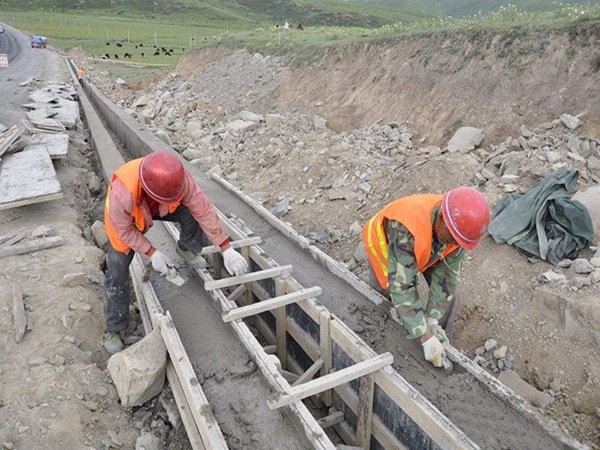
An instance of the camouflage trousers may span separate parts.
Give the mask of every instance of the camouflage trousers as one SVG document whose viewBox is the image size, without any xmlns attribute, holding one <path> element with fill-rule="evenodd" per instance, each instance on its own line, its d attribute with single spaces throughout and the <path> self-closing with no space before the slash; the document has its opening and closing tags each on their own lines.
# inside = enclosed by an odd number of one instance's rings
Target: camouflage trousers
<svg viewBox="0 0 600 450">
<path fill-rule="evenodd" d="M 107 265 L 105 275 L 104 309 L 107 331 L 127 331 L 129 324 L 129 312 L 131 285 L 129 274 L 129 266 L 136 252 L 131 251 L 127 254 L 115 250 L 108 242 Z M 153 220 L 174 222 L 180 224 L 180 238 L 178 244 L 183 250 L 189 250 L 198 254 L 206 244 L 207 240 L 203 231 L 186 206 L 180 205 L 174 212 L 162 217 L 153 217 Z"/>
<path fill-rule="evenodd" d="M 452 301 L 447 305 L 445 315 L 438 321 L 440 326 L 444 329 L 449 339 L 451 339 L 460 300 L 460 293 L 458 289 L 456 289 Z M 368 282 L 371 287 L 391 301 L 389 289 L 383 289 L 379 283 L 375 274 L 371 266 L 369 264 L 369 273 Z"/>
</svg>

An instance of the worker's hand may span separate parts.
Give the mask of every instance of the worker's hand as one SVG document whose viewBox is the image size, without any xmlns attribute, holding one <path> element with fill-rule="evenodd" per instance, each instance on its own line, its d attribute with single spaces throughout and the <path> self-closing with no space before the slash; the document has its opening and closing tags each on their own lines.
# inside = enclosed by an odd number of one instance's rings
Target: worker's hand
<svg viewBox="0 0 600 450">
<path fill-rule="evenodd" d="M 436 367 L 443 367 L 442 356 L 445 355 L 445 350 L 442 344 L 435 335 L 424 342 L 422 344 L 425 359 L 430 362 Z"/>
<path fill-rule="evenodd" d="M 444 330 L 439 324 L 437 319 L 429 318 L 426 319 L 428 328 L 438 339 L 442 344 L 449 343 L 449 338 Z"/>
<path fill-rule="evenodd" d="M 241 275 L 245 273 L 248 269 L 248 265 L 246 261 L 243 256 L 234 250 L 234 249 L 230 247 L 223 251 L 222 255 L 224 260 L 224 264 L 226 269 L 230 275 Z"/>
<path fill-rule="evenodd" d="M 156 250 L 152 256 L 151 261 L 153 269 L 162 275 L 166 277 L 173 277 L 177 274 L 173 264 L 163 252 Z"/>
</svg>

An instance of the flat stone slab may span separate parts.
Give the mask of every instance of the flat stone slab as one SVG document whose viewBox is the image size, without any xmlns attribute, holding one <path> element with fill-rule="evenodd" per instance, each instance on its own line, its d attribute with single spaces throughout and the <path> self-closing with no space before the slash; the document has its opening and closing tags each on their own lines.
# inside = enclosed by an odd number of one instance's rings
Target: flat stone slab
<svg viewBox="0 0 600 450">
<path fill-rule="evenodd" d="M 63 159 L 67 157 L 69 141 L 68 133 L 57 133 L 55 134 L 37 134 L 33 136 L 29 144 L 25 150 L 35 150 L 39 148 L 45 149 L 49 154 L 52 159 Z"/>
<path fill-rule="evenodd" d="M 3 157 L 0 166 L 0 210 L 57 199 L 63 196 L 59 182 L 50 156 L 46 150 L 42 147 L 31 150 L 26 150 Z"/>
</svg>

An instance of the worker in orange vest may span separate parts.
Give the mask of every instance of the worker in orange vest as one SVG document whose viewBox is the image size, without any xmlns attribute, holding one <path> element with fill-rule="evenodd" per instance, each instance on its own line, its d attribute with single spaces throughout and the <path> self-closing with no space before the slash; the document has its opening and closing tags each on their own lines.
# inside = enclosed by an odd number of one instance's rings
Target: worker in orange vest
<svg viewBox="0 0 600 450">
<path fill-rule="evenodd" d="M 199 253 L 207 241 L 220 248 L 226 270 L 232 275 L 241 275 L 248 270 L 247 260 L 231 247 L 227 233 L 215 209 L 194 179 L 192 174 L 185 169 L 180 159 L 168 151 L 161 151 L 130 161 L 114 172 L 106 197 L 104 215 L 106 232 L 109 239 L 105 283 L 105 306 L 106 332 L 104 338 L 104 347 L 111 355 L 123 349 L 121 334 L 127 330 L 129 322 L 130 284 L 128 268 L 136 252 L 148 256 L 154 270 L 166 277 L 177 275 L 173 263 L 165 254 L 155 248 L 145 234 L 152 226 L 154 220 L 177 222 L 180 226 L 180 236 L 176 247 L 177 253 L 192 265 L 199 265 L 205 262 Z"/>
<path fill-rule="evenodd" d="M 84 70 L 82 66 L 80 66 L 77 71 L 77 78 L 79 82 L 80 85 L 83 86 L 84 72 Z"/>
<path fill-rule="evenodd" d="M 465 251 L 474 250 L 490 223 L 490 211 L 488 203 L 483 194 L 471 187 L 460 187 L 441 194 L 422 194 L 400 198 L 388 204 L 366 223 L 363 229 L 363 240 L 370 264 L 369 284 L 391 300 L 400 318 L 409 339 L 419 339 L 423 347 L 425 359 L 440 368 L 445 351 L 443 343 L 448 342 L 458 305 L 458 299 L 455 291 Z M 425 307 L 417 291 L 417 274 L 421 272 L 429 286 L 429 297 Z"/>
</svg>

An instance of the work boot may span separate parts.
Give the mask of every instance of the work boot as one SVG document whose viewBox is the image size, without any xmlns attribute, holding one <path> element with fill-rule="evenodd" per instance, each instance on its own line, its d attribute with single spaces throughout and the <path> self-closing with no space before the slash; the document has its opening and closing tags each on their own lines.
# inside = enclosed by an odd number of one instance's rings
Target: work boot
<svg viewBox="0 0 600 450">
<path fill-rule="evenodd" d="M 120 332 L 115 332 L 107 331 L 104 336 L 104 346 L 107 352 L 112 355 L 119 352 L 123 350 L 123 343 L 121 339 Z"/>
<path fill-rule="evenodd" d="M 201 269 L 207 267 L 207 263 L 205 259 L 201 256 L 189 250 L 183 250 L 178 243 L 176 247 L 176 252 L 187 261 L 190 266 Z"/>
</svg>

